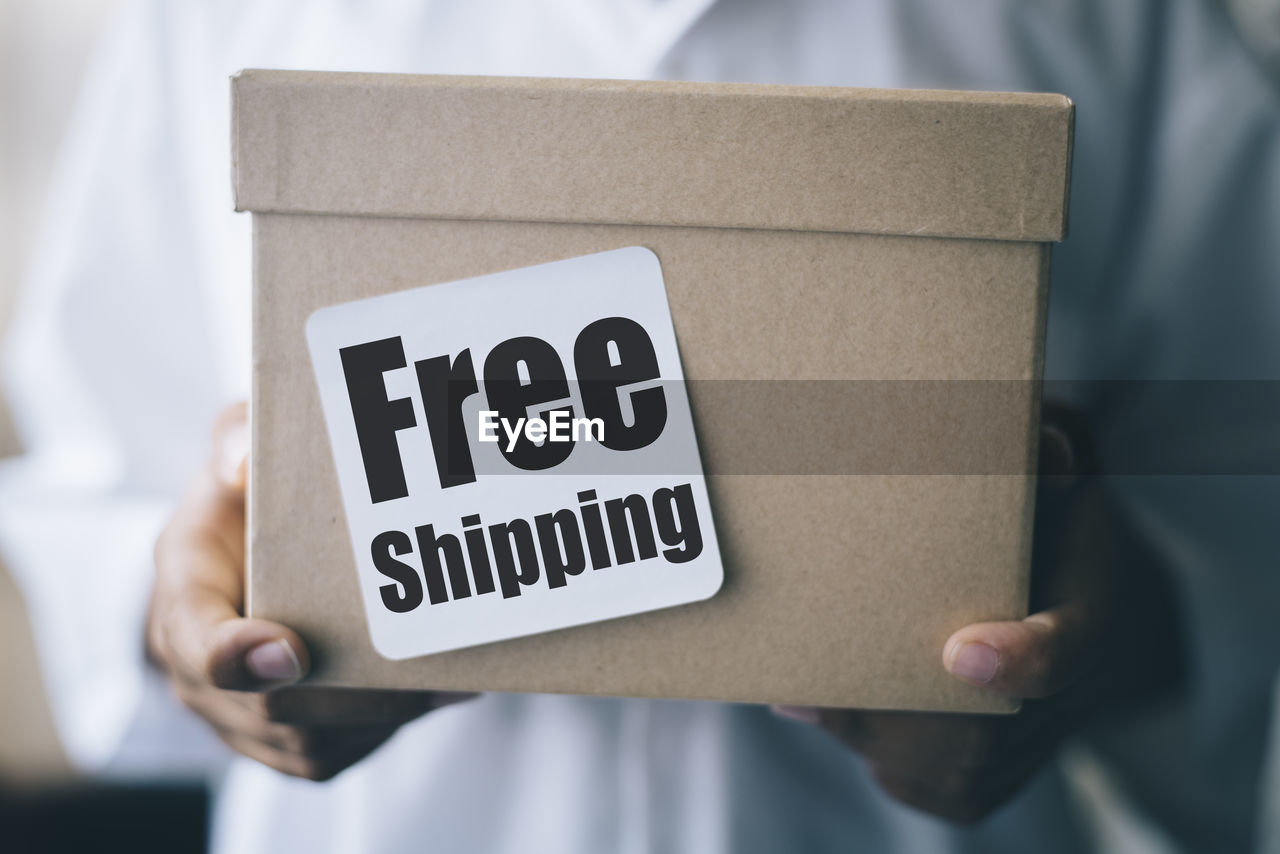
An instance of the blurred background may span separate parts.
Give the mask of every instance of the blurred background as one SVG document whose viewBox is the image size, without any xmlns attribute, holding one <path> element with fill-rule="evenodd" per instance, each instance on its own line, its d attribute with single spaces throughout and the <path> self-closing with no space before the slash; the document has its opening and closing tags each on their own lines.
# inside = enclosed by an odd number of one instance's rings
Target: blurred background
<svg viewBox="0 0 1280 854">
<path fill-rule="evenodd" d="M 208 798 L 202 789 L 185 786 L 154 787 L 90 783 L 77 777 L 62 752 L 53 727 L 21 597 L 4 567 L 0 564 L 0 851 L 12 854 L 29 851 L 110 850 L 117 842 L 133 852 L 204 850 Z M 0 337 L 4 334 L 63 134 L 94 42 L 122 0 L 0 0 Z M 1101 850 L 1150 854 L 1175 850 L 1161 832 L 1136 818 L 1095 760 L 1082 753 L 1068 758 L 1075 794 L 1094 824 Z M 1280 744 L 1273 741 L 1279 728 L 1273 725 L 1266 817 L 1259 851 L 1280 850 Z M 20 451 L 4 401 L 0 397 L 0 458 Z M 1257 45 L 1258 50 L 1280 52 L 1274 43 Z M 1232 0 L 1238 5 L 1251 6 L 1251 0 Z"/>
<path fill-rule="evenodd" d="M 117 843 L 131 851 L 198 851 L 204 849 L 206 793 L 190 787 L 164 788 L 91 784 L 76 777 L 62 750 L 53 727 L 22 599 L 6 569 L 0 563 L 0 835 L 0 850 L 13 854 L 82 850 L 113 850 Z M 70 115 L 91 49 L 120 0 L 0 0 L 0 336 L 6 326 L 35 232 L 65 125 Z M 0 396 L 0 457 L 18 453 L 19 447 L 4 399 Z"/>
<path fill-rule="evenodd" d="M 93 41 L 118 0 L 44 0 L 40 3 L 0 0 L 0 329 L 6 328 L 25 260 L 39 220 L 39 213 L 58 147 Z M 21 600 L 6 570 L 0 573 L 0 683 L 7 687 L 0 695 L 0 773 L 3 777 L 56 783 L 68 780 L 70 769 L 59 748 L 49 718 Z M 0 455 L 9 456 L 19 450 L 8 411 L 0 397 Z"/>
</svg>

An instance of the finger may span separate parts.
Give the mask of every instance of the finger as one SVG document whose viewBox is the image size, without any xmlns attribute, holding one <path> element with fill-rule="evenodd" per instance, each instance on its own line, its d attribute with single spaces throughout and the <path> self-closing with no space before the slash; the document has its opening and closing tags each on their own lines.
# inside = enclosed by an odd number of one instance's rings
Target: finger
<svg viewBox="0 0 1280 854">
<path fill-rule="evenodd" d="M 263 691 L 294 683 L 304 677 L 309 667 L 309 655 L 301 639 L 289 628 L 270 621 L 235 617 L 210 626 L 197 641 L 196 660 L 201 677 L 216 688 L 240 691 Z"/>
<path fill-rule="evenodd" d="M 952 768 L 943 773 L 924 773 L 871 763 L 870 770 L 875 780 L 891 797 L 907 805 L 957 824 L 972 824 L 984 818 L 1011 798 L 1049 757 L 1054 748 L 1048 745 L 1038 745 L 1033 749 L 1012 754 L 999 766 L 980 769 Z"/>
<path fill-rule="evenodd" d="M 318 747 L 313 731 L 309 728 L 271 722 L 258 709 L 244 701 L 264 696 L 214 688 L 206 683 L 178 681 L 178 698 L 217 729 L 226 733 L 233 732 L 281 751 L 304 756 Z"/>
<path fill-rule="evenodd" d="M 233 750 L 242 755 L 287 775 L 312 779 L 318 776 L 318 770 L 314 764 L 302 757 L 264 743 L 240 731 L 223 728 L 215 723 L 214 728 L 221 740 Z"/>
<path fill-rule="evenodd" d="M 903 776 L 893 771 L 872 766 L 872 776 L 883 791 L 895 800 L 905 805 L 955 824 L 968 825 L 975 823 L 985 816 L 994 805 L 979 792 L 966 790 L 961 791 L 945 789 L 936 781 Z"/>
<path fill-rule="evenodd" d="M 214 726 L 219 737 L 235 751 L 285 774 L 319 782 L 328 780 L 373 752 L 395 733 L 395 728 L 379 728 L 364 730 L 332 743 L 328 748 L 309 754 L 299 754 L 264 742 L 239 731 Z"/>
<path fill-rule="evenodd" d="M 1046 421 L 1041 423 L 1039 440 L 1038 473 L 1041 477 L 1052 479 L 1055 484 L 1068 485 L 1075 469 L 1074 449 L 1066 432 L 1060 425 Z"/>
<path fill-rule="evenodd" d="M 962 767 L 979 767 L 988 763 L 1008 737 L 1012 717 L 980 715 L 855 710 L 801 706 L 775 705 L 771 710 L 780 717 L 823 728 L 869 761 L 899 767 L 952 765 Z"/>
<path fill-rule="evenodd" d="M 1038 473 L 1042 476 L 1049 478 L 1062 485 L 1069 485 L 1077 478 L 1094 474 L 1098 471 L 1096 448 L 1091 427 L 1085 414 L 1077 408 L 1060 401 L 1046 399 L 1042 401 L 1040 416 L 1040 444 Z"/>
<path fill-rule="evenodd" d="M 820 726 L 868 760 L 907 773 L 933 774 L 940 768 L 959 769 L 977 769 L 986 767 L 1000 760 L 1017 720 L 1009 716 L 842 710 L 823 709 L 820 718 Z"/>
<path fill-rule="evenodd" d="M 1065 605 L 1034 614 L 1021 621 L 980 623 L 964 627 L 952 635 L 944 645 L 943 658 L 946 670 L 966 682 L 1013 698 L 1039 698 L 1056 694 L 1079 678 L 1085 672 L 1096 638 L 1095 628 L 1078 606 Z"/>
<path fill-rule="evenodd" d="M 151 641 L 171 670 L 224 689 L 257 690 L 297 681 L 306 673 L 310 662 L 305 645 L 295 632 L 274 622 L 239 617 L 243 596 L 242 561 L 223 537 L 201 525 L 178 521 L 162 535 L 156 547 L 157 589 L 151 620 Z"/>
<path fill-rule="evenodd" d="M 352 689 L 303 686 L 296 686 L 260 695 L 243 695 L 240 701 L 268 721 L 309 726 L 402 724 L 438 708 L 478 696 L 472 693 Z"/>
<path fill-rule="evenodd" d="M 186 676 L 223 689 L 260 690 L 294 682 L 303 677 L 309 666 L 309 657 L 302 639 L 289 628 L 270 621 L 239 617 L 234 586 L 219 575 L 219 567 L 208 566 L 217 559 L 206 550 L 192 549 L 187 554 L 172 558 L 188 561 L 189 571 L 178 587 L 167 591 L 162 612 L 156 620 L 161 629 L 166 660 Z"/>
<path fill-rule="evenodd" d="M 282 723 L 271 720 L 260 703 L 249 702 L 268 698 L 273 694 L 253 694 L 217 689 L 203 684 L 178 682 L 178 695 L 184 703 L 219 730 L 228 733 L 233 732 L 277 750 L 307 758 L 317 759 L 332 754 L 345 754 L 347 745 L 368 743 L 385 737 L 400 727 L 406 721 L 323 725 Z"/>
<path fill-rule="evenodd" d="M 1030 703 L 1019 716 L 1000 716 L 816 709 L 819 725 L 862 756 L 881 787 L 898 801 L 951 821 L 966 823 L 977 821 L 1006 800 L 1048 758 L 1062 738 L 1051 729 L 1047 731 L 1040 716 L 1027 713 L 1044 707 Z"/>
<path fill-rule="evenodd" d="M 250 437 L 247 415 L 247 403 L 238 403 L 224 409 L 215 423 L 213 445 L 214 449 L 213 469 L 221 485 L 229 490 L 243 494 L 246 477 Z"/>
<path fill-rule="evenodd" d="M 819 725 L 821 711 L 818 707 L 782 704 L 775 704 L 770 707 L 771 711 L 778 716 L 789 720 L 808 725 Z"/>
</svg>

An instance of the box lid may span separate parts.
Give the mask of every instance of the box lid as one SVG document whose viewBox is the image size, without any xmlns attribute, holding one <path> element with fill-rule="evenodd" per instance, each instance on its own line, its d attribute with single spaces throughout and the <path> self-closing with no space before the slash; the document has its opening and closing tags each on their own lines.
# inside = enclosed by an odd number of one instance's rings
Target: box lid
<svg viewBox="0 0 1280 854">
<path fill-rule="evenodd" d="M 1064 95 L 692 83 L 435 76 L 247 70 L 232 78 L 235 208 L 258 212 L 800 230 L 1057 242 L 1065 237 L 1074 106 Z"/>
</svg>

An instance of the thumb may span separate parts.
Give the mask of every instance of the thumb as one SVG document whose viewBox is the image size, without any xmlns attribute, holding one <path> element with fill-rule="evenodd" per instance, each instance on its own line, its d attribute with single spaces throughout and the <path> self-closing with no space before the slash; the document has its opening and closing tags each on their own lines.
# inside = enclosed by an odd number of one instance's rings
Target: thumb
<svg viewBox="0 0 1280 854">
<path fill-rule="evenodd" d="M 944 645 L 943 659 L 946 670 L 964 681 L 1010 697 L 1032 699 L 1056 694 L 1078 679 L 1086 669 L 1094 639 L 1089 623 L 1077 606 L 1065 605 L 1034 614 L 1020 621 L 979 623 L 967 626 L 954 633 Z"/>
<path fill-rule="evenodd" d="M 239 606 L 243 590 L 239 569 L 218 538 L 203 532 L 179 531 L 166 534 L 157 547 L 158 593 L 153 601 L 152 636 L 156 648 L 167 650 L 164 659 L 187 678 L 220 688 L 242 690 L 260 690 L 301 680 L 309 668 L 309 656 L 303 640 L 290 628 L 271 621 L 240 617 Z"/>
<path fill-rule="evenodd" d="M 178 596 L 165 622 L 169 636 L 169 645 L 179 666 L 189 677 L 218 688 L 253 691 L 276 687 L 301 680 L 309 668 L 309 656 L 305 645 L 297 634 L 285 626 L 265 620 L 240 617 L 235 608 L 221 592 L 204 585 L 191 585 Z"/>
<path fill-rule="evenodd" d="M 244 492 L 250 437 L 246 404 L 238 403 L 225 408 L 219 416 L 214 429 L 214 445 L 213 470 L 220 485 L 233 491 Z"/>
<path fill-rule="evenodd" d="M 211 643 L 208 649 L 207 672 L 209 682 L 216 687 L 225 689 L 257 691 L 295 683 L 304 676 L 309 666 L 309 657 L 305 646 L 292 630 L 271 621 L 237 618 L 219 624 L 210 635 Z"/>
</svg>

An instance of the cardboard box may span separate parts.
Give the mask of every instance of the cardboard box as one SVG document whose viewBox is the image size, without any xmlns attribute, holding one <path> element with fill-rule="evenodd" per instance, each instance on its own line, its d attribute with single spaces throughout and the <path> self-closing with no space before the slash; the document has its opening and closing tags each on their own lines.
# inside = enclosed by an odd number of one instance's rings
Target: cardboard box
<svg viewBox="0 0 1280 854">
<path fill-rule="evenodd" d="M 950 632 L 974 620 L 1018 618 L 1026 613 L 1038 410 L 1050 243 L 1064 238 L 1074 106 L 1064 96 L 709 84 L 244 71 L 233 79 L 235 205 L 254 217 L 254 331 L 248 613 L 294 626 L 313 648 L 313 682 L 321 684 L 695 698 L 879 708 L 1000 712 L 1016 708 L 946 675 L 940 651 Z M 384 660 L 371 646 L 303 325 L 313 311 L 335 303 L 633 245 L 651 248 L 661 260 L 726 566 L 724 589 L 706 602 L 405 661 Z M 784 433 L 752 438 L 740 427 L 787 413 L 795 420 Z"/>
</svg>

